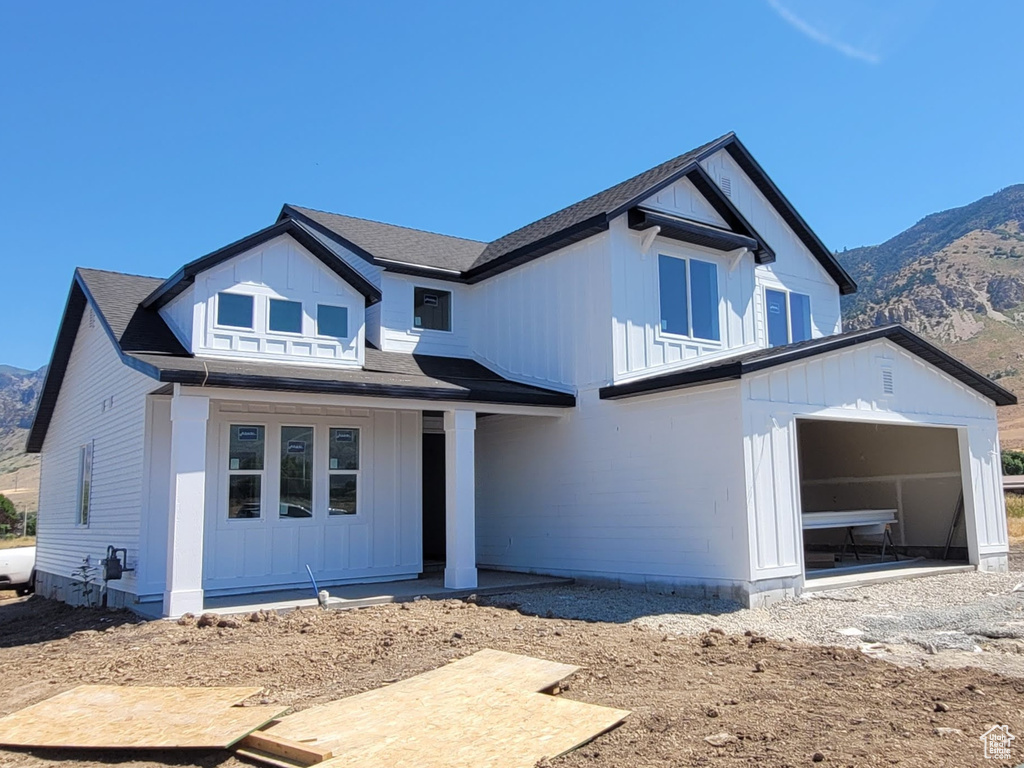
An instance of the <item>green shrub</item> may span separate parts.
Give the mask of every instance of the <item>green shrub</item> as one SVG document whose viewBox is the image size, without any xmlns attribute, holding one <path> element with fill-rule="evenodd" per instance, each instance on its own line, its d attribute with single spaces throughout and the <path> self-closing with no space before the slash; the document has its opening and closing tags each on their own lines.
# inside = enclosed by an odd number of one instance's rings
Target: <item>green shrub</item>
<svg viewBox="0 0 1024 768">
<path fill-rule="evenodd" d="M 0 532 L 6 535 L 12 535 L 20 531 L 22 520 L 21 516 L 17 511 L 12 501 L 4 495 L 0 494 Z"/>
<path fill-rule="evenodd" d="M 1003 472 L 1004 475 L 1024 475 L 1024 451 L 1012 450 L 1003 450 L 1001 453 Z"/>
</svg>

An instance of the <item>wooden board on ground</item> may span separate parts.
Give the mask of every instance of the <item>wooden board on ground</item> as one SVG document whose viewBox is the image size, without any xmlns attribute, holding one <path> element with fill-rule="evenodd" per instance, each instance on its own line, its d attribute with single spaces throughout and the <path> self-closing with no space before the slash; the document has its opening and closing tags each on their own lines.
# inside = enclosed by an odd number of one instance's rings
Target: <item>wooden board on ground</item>
<svg viewBox="0 0 1024 768">
<path fill-rule="evenodd" d="M 349 766 L 381 768 L 399 765 L 411 768 L 458 768 L 494 764 L 532 768 L 541 758 L 558 756 L 588 741 L 621 722 L 630 713 L 539 693 L 556 685 L 577 668 L 542 660 L 487 650 L 437 669 L 388 686 L 296 713 L 274 723 L 259 733 L 317 747 L 333 753 L 333 757 L 316 764 L 322 768 Z M 298 762 L 269 764 L 306 765 L 313 763 Z"/>
<path fill-rule="evenodd" d="M 107 685 L 82 685 L 0 719 L 0 744 L 8 746 L 70 748 L 226 748 L 281 714 L 284 707 L 244 707 L 233 706 L 259 692 L 260 688 L 227 688 L 127 687 Z"/>
</svg>

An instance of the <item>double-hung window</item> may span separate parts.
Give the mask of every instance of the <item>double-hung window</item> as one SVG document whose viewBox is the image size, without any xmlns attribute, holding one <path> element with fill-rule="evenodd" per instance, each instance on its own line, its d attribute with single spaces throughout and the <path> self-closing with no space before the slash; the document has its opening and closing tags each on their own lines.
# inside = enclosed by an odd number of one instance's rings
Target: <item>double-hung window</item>
<svg viewBox="0 0 1024 768">
<path fill-rule="evenodd" d="M 768 342 L 770 347 L 780 346 L 792 343 L 809 340 L 812 336 L 811 327 L 810 299 L 808 295 L 774 289 L 765 289 L 765 305 L 767 318 Z"/>
<path fill-rule="evenodd" d="M 329 515 L 355 515 L 357 511 L 359 477 L 360 431 L 354 428 L 331 428 L 329 436 Z"/>
<path fill-rule="evenodd" d="M 80 447 L 79 458 L 79 474 L 77 508 L 77 524 L 81 526 L 88 526 L 90 518 L 93 453 L 93 443 L 90 441 Z"/>
<path fill-rule="evenodd" d="M 660 324 L 661 332 L 705 340 L 720 341 L 718 269 L 714 263 L 693 259 L 685 259 L 661 254 L 658 261 L 659 277 Z"/>
<path fill-rule="evenodd" d="M 231 424 L 229 429 L 228 486 L 228 519 L 245 519 L 260 518 L 262 514 L 262 495 L 265 458 L 265 427 L 256 425 L 239 425 Z"/>
</svg>

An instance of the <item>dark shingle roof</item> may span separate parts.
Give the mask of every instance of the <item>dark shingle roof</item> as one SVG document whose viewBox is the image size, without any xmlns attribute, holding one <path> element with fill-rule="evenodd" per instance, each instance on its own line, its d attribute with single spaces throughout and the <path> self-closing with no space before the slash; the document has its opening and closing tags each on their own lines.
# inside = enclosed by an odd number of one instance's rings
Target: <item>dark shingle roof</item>
<svg viewBox="0 0 1024 768">
<path fill-rule="evenodd" d="M 26 448 L 29 453 L 41 452 L 85 308 L 91 305 L 124 363 L 160 382 L 281 391 L 324 393 L 427 400 L 569 407 L 575 405 L 575 396 L 506 380 L 473 360 L 385 352 L 366 347 L 364 368 L 354 369 L 254 361 L 246 362 L 194 357 L 186 351 L 154 308 L 143 308 L 143 301 L 166 281 L 156 278 L 80 268 L 75 274 Z"/>
<path fill-rule="evenodd" d="M 889 340 L 978 392 L 998 405 L 1013 405 L 1018 402 L 1015 395 L 901 325 L 893 324 L 818 338 L 782 346 L 755 350 L 711 361 L 705 364 L 629 382 L 603 387 L 600 391 L 601 399 L 618 399 L 703 385 L 711 383 L 738 379 L 747 374 L 822 354 L 881 339 Z"/>
<path fill-rule="evenodd" d="M 722 149 L 726 150 L 760 190 L 835 281 L 843 294 L 856 292 L 856 284 L 749 153 L 733 132 L 720 137 L 488 243 L 435 234 L 291 205 L 283 206 L 279 219 L 295 217 L 318 228 L 340 240 L 370 262 L 380 259 L 409 266 L 396 270 L 416 273 L 416 267 L 447 270 L 455 274 L 438 276 L 473 283 L 596 234 L 607 229 L 611 220 L 695 168 L 701 160 Z"/>
<path fill-rule="evenodd" d="M 473 264 L 488 244 L 477 241 L 455 237 L 291 205 L 285 205 L 281 216 L 289 212 L 295 212 L 346 240 L 360 256 L 371 261 L 375 258 L 459 272 L 464 272 Z"/>
<path fill-rule="evenodd" d="M 677 177 L 680 172 L 690 167 L 706 154 L 735 134 L 729 133 L 639 174 L 629 179 L 512 232 L 490 243 L 473 264 L 471 269 L 479 269 L 520 249 L 543 239 L 592 219 L 611 215 L 653 193 L 660 186 Z"/>
</svg>

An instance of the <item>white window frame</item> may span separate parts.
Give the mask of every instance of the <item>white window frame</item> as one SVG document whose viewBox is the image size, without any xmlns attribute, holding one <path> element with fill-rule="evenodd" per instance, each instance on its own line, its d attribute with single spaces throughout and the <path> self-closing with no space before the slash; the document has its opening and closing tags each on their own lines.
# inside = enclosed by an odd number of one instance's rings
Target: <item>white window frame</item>
<svg viewBox="0 0 1024 768">
<path fill-rule="evenodd" d="M 249 422 L 245 423 L 226 423 L 226 437 L 225 444 L 227 463 L 226 481 L 224 485 L 224 517 L 229 524 L 259 524 L 268 518 L 266 501 L 267 491 L 267 482 L 266 473 L 268 461 L 268 442 L 269 428 L 267 424 L 256 422 Z M 264 430 L 263 451 L 263 470 L 244 469 L 234 470 L 230 467 L 231 451 L 231 430 L 236 427 L 260 427 Z M 257 474 L 260 478 L 260 514 L 258 518 L 230 518 L 230 477 L 235 476 L 252 476 Z"/>
<path fill-rule="evenodd" d="M 722 284 L 723 275 L 722 266 L 719 262 L 711 258 L 700 258 L 689 255 L 682 255 L 663 249 L 656 252 L 658 257 L 655 261 L 656 283 L 658 299 L 656 325 L 658 338 L 663 338 L 671 340 L 685 340 L 697 343 L 715 346 L 723 346 L 722 338 L 724 325 L 722 314 L 723 295 Z M 662 329 L 661 285 L 660 256 L 682 260 L 685 264 L 687 300 L 687 326 L 690 334 L 679 334 Z M 693 284 L 691 274 L 690 262 L 694 260 L 715 266 L 716 281 L 719 339 L 708 339 L 693 335 Z"/>
<path fill-rule="evenodd" d="M 362 510 L 362 498 L 363 494 L 362 483 L 363 454 L 364 450 L 362 427 L 346 426 L 332 425 L 327 428 L 327 448 L 325 457 L 327 464 L 326 493 L 326 514 L 327 520 L 352 520 L 361 516 Z M 330 469 L 330 448 L 331 434 L 334 429 L 349 430 L 357 433 L 358 450 L 357 459 L 357 470 Z M 335 475 L 354 475 L 356 479 L 356 508 L 354 514 L 345 514 L 331 515 L 330 510 L 330 478 Z"/>
<path fill-rule="evenodd" d="M 296 338 L 297 337 L 303 337 L 306 324 L 305 302 L 273 296 L 268 296 L 266 299 L 266 334 L 272 335 Z M 272 329 L 270 326 L 271 318 L 271 301 L 287 302 L 293 304 L 298 304 L 300 308 L 300 327 L 299 331 L 285 331 Z"/>
<path fill-rule="evenodd" d="M 811 334 L 808 340 L 814 339 L 813 310 L 813 297 L 808 293 L 797 290 L 793 290 L 777 284 L 764 284 L 762 297 L 765 319 L 764 327 L 766 347 L 771 348 L 768 324 L 768 306 L 767 291 L 785 294 L 785 314 L 787 333 L 787 344 L 793 344 L 791 302 L 790 295 L 794 293 L 808 297 L 808 313 L 811 324 Z"/>
<path fill-rule="evenodd" d="M 257 296 L 253 294 L 230 291 L 216 291 L 214 297 L 213 327 L 220 330 L 237 332 L 242 331 L 255 331 L 257 323 Z M 252 300 L 252 322 L 250 326 L 244 326 L 224 325 L 219 322 L 219 310 L 220 298 L 222 294 L 226 294 L 247 297 Z"/>
<path fill-rule="evenodd" d="M 422 284 L 413 284 L 413 290 L 410 328 L 413 333 L 442 334 L 453 334 L 455 326 L 455 292 L 449 288 L 436 288 Z M 430 328 L 417 327 L 415 324 L 416 311 L 415 302 L 415 294 L 417 289 L 442 293 L 448 293 L 450 297 L 449 304 L 449 329 L 445 330 Z"/>
<path fill-rule="evenodd" d="M 94 453 L 94 440 L 90 440 L 79 447 L 79 458 L 78 481 L 76 499 L 76 526 L 82 528 L 88 528 L 91 522 L 92 502 L 92 484 Z"/>
<path fill-rule="evenodd" d="M 344 304 L 333 304 L 317 302 L 317 314 L 313 318 L 315 333 L 315 337 L 319 339 L 330 340 L 337 342 L 352 339 L 354 335 L 352 332 L 352 317 L 353 313 L 348 305 Z M 346 322 L 348 334 L 342 337 L 324 334 L 320 333 L 319 314 L 319 309 L 321 306 L 339 309 L 344 309 L 346 313 Z"/>
</svg>

